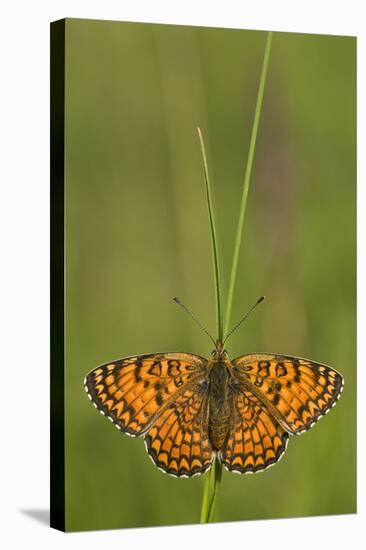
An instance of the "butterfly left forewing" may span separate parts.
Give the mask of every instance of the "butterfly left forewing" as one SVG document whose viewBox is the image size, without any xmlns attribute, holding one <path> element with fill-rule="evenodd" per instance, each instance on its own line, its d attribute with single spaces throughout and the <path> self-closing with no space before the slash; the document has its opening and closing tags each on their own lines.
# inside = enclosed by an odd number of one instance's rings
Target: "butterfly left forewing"
<svg viewBox="0 0 366 550">
<path fill-rule="evenodd" d="M 136 436 L 144 434 L 149 428 L 152 423 L 163 411 L 165 407 L 183 391 L 188 384 L 203 377 L 206 371 L 206 360 L 196 355 L 185 353 L 162 353 L 129 357 L 104 364 L 91 371 L 86 377 L 84 382 L 86 391 L 97 409 L 114 423 L 117 428 L 129 435 Z"/>
<path fill-rule="evenodd" d="M 305 359 L 289 356 L 266 354 L 252 354 L 240 356 L 232 361 L 233 372 L 268 408 L 286 430 L 293 434 L 298 434 L 309 429 L 336 404 L 343 388 L 343 378 L 338 372 L 328 366 Z"/>
</svg>

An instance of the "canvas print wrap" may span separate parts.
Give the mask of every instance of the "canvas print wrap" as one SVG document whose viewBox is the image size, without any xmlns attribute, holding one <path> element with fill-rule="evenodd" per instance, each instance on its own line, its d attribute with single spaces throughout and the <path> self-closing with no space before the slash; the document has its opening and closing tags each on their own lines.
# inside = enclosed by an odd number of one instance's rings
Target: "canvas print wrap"
<svg viewBox="0 0 366 550">
<path fill-rule="evenodd" d="M 71 531 L 352 513 L 356 511 L 355 195 L 356 39 L 349 37 L 75 19 L 68 19 L 51 24 L 51 107 L 52 297 L 51 525 Z"/>
</svg>

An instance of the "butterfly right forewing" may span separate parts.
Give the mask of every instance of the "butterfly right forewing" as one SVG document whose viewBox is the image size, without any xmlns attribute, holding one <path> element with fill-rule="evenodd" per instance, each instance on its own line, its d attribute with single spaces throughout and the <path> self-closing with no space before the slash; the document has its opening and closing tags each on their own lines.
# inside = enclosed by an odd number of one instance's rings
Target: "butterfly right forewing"
<svg viewBox="0 0 366 550">
<path fill-rule="evenodd" d="M 305 359 L 290 356 L 263 354 L 242 355 L 232 361 L 233 372 L 240 380 L 242 384 L 253 392 L 267 407 L 269 411 L 281 424 L 288 431 L 293 434 L 298 434 L 309 429 L 335 405 L 343 389 L 343 378 L 338 372 L 328 366 Z"/>
<path fill-rule="evenodd" d="M 114 423 L 121 431 L 133 436 L 143 435 L 164 410 L 166 406 L 181 394 L 189 384 L 205 376 L 207 360 L 194 354 L 168 352 L 170 353 L 152 354 L 129 357 L 104 364 L 91 371 L 85 378 L 85 389 L 97 409 Z"/>
<path fill-rule="evenodd" d="M 94 405 L 123 432 L 133 436 L 144 435 L 146 448 L 153 462 L 163 471 L 178 477 L 188 477 L 205 472 L 210 468 L 213 458 L 213 452 L 208 433 L 208 375 L 207 360 L 194 354 L 169 352 L 165 353 L 134 356 L 111 362 L 96 368 L 88 374 L 85 380 L 85 388 Z"/>
</svg>

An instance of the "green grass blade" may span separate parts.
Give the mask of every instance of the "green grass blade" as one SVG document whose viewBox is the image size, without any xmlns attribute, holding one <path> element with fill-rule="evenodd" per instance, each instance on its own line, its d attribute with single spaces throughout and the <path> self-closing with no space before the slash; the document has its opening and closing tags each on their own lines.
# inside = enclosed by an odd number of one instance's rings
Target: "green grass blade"
<svg viewBox="0 0 366 550">
<path fill-rule="evenodd" d="M 228 331 L 231 318 L 232 306 L 237 274 L 239 258 L 241 246 L 245 216 L 248 195 L 256 142 L 263 100 L 265 85 L 268 69 L 272 38 L 272 32 L 269 31 L 267 37 L 258 91 L 255 111 L 250 141 L 247 163 L 244 178 L 242 196 L 240 206 L 239 216 L 231 271 L 229 284 L 226 313 L 225 318 L 225 335 Z"/>
<path fill-rule="evenodd" d="M 222 341 L 223 335 L 223 318 L 221 294 L 221 288 L 219 266 L 217 239 L 213 209 L 212 200 L 212 195 L 209 176 L 207 160 L 202 132 L 199 126 L 197 129 L 199 137 L 203 161 L 205 186 L 208 209 L 210 230 L 210 231 L 213 265 L 215 286 L 216 308 L 217 336 L 220 341 Z"/>
</svg>

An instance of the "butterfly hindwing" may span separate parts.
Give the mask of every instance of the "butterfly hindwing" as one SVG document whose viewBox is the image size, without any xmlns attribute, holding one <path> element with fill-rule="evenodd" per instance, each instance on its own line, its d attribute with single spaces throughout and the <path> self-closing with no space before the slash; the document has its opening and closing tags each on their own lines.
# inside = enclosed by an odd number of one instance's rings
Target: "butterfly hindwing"
<svg viewBox="0 0 366 550">
<path fill-rule="evenodd" d="M 233 371 L 243 384 L 249 389 L 267 406 L 269 411 L 280 423 L 285 430 L 293 434 L 298 434 L 309 429 L 335 405 L 343 388 L 343 378 L 338 372 L 328 366 L 305 359 L 281 355 L 259 354 L 242 355 L 232 361 Z"/>
<path fill-rule="evenodd" d="M 225 443 L 219 454 L 220 459 L 227 470 L 242 474 L 262 471 L 279 460 L 286 449 L 288 434 L 281 426 L 255 394 L 243 387 L 239 387 L 238 391 L 233 396 L 233 411 L 229 433 Z"/>
<path fill-rule="evenodd" d="M 201 474 L 210 468 L 213 457 L 212 447 L 209 441 L 207 425 L 208 421 L 208 404 L 207 383 L 203 379 L 200 384 L 193 383 L 171 403 L 155 421 L 145 436 L 145 444 L 148 452 L 154 463 L 162 470 L 177 477 L 188 477 Z"/>
<path fill-rule="evenodd" d="M 163 412 L 164 408 L 182 392 L 187 384 L 202 377 L 206 371 L 206 360 L 196 355 L 185 353 L 163 353 L 129 357 L 104 364 L 91 371 L 85 378 L 85 388 L 90 398 L 103 415 L 107 416 L 122 431 L 133 436 L 139 436 L 146 432 L 157 417 Z"/>
</svg>

